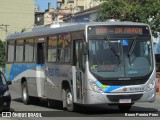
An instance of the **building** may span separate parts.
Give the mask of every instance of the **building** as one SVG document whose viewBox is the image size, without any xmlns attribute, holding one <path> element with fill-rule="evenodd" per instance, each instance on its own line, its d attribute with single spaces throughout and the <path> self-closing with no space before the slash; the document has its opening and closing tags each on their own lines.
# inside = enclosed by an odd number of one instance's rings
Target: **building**
<svg viewBox="0 0 160 120">
<path fill-rule="evenodd" d="M 72 10 L 72 13 L 76 13 L 82 11 L 96 6 L 102 3 L 104 0 L 57 0 L 58 3 L 61 3 L 61 9 L 68 9 Z"/>
<path fill-rule="evenodd" d="M 48 8 L 44 11 L 46 12 L 41 12 L 39 9 L 35 8 L 36 12 L 35 10 L 35 25 L 37 26 L 42 25 L 46 25 L 54 23 L 53 22 L 54 16 L 51 14 L 49 14 L 57 9 L 51 8 L 51 3 L 48 3 Z"/>
<path fill-rule="evenodd" d="M 90 8 L 76 13 L 75 12 L 73 16 L 72 14 L 72 16 L 68 14 L 68 15 L 63 16 L 61 19 L 65 22 L 89 22 L 96 21 L 97 15 L 97 7 L 99 6 L 97 6 Z"/>
<path fill-rule="evenodd" d="M 6 35 L 13 33 L 17 33 L 22 31 L 23 30 L 27 30 L 27 31 L 31 30 L 33 25 L 34 25 L 34 0 L 1 0 L 0 3 L 0 35 L 0 40 L 4 40 L 6 39 Z"/>
<path fill-rule="evenodd" d="M 95 19 L 96 15 L 95 5 L 96 6 L 97 6 L 102 3 L 103 3 L 103 0 L 57 0 L 57 4 L 59 4 L 59 11 L 57 12 L 49 13 L 56 16 L 57 16 L 57 18 L 55 22 L 62 22 L 62 20 L 65 22 L 83 22 L 87 20 L 88 21 L 92 20 L 90 19 Z M 89 14 L 89 18 L 88 16 Z M 82 13 L 84 14 L 81 14 Z"/>
<path fill-rule="evenodd" d="M 105 1 L 106 0 L 84 0 L 84 10 L 97 6 Z"/>
<path fill-rule="evenodd" d="M 45 12 L 37 11 L 35 11 L 35 26 L 44 25 L 44 20 L 45 22 L 44 17 Z"/>
<path fill-rule="evenodd" d="M 84 1 L 86 0 L 64 0 L 65 1 L 61 3 L 60 1 L 64 1 L 62 0 L 57 0 L 57 3 L 58 1 L 61 5 L 60 4 L 60 9 L 64 10 L 67 14 L 67 11 L 69 11 L 69 13 L 74 13 L 78 12 L 82 10 L 84 10 Z"/>
</svg>

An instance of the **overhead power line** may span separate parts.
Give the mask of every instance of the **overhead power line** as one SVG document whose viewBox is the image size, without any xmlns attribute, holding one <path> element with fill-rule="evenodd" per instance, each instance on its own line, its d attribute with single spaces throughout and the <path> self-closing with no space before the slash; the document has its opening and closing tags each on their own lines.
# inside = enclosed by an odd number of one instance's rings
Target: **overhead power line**
<svg viewBox="0 0 160 120">
<path fill-rule="evenodd" d="M 6 37 L 7 35 L 8 29 L 7 31 L 8 26 L 11 26 L 9 25 L 5 24 L 7 25 L 1 24 L 3 25 L 0 25 L 1 26 L 3 27 L 0 27 L 6 31 Z M 3 28 L 4 27 L 6 28 Z"/>
</svg>

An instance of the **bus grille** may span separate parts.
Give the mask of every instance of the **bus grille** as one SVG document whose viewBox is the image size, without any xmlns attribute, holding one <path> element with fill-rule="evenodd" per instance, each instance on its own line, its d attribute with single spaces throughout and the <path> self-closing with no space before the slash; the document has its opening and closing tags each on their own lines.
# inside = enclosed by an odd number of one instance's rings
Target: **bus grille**
<svg viewBox="0 0 160 120">
<path fill-rule="evenodd" d="M 107 97 L 110 101 L 115 102 L 119 102 L 120 99 L 131 99 L 132 102 L 135 101 L 139 100 L 142 96 L 144 94 L 135 94 L 133 95 L 107 95 Z"/>
<path fill-rule="evenodd" d="M 146 83 L 148 79 L 141 79 L 137 80 L 98 80 L 101 84 L 106 85 L 134 85 L 145 84 Z"/>
</svg>

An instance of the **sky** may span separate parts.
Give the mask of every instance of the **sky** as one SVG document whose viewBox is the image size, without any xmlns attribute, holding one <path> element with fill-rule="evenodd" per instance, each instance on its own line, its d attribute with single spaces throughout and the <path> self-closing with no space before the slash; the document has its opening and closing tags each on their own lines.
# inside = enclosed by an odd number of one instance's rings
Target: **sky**
<svg viewBox="0 0 160 120">
<path fill-rule="evenodd" d="M 58 0 L 35 0 L 35 5 L 39 5 L 40 6 L 40 10 L 43 11 L 45 11 L 48 7 L 48 3 L 51 3 L 51 8 L 55 8 L 56 6 L 56 1 Z"/>
</svg>

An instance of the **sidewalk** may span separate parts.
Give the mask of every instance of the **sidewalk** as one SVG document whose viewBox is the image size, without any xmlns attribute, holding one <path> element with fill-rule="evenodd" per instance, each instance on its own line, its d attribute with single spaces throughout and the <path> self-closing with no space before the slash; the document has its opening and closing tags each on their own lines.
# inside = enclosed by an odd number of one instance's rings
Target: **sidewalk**
<svg viewBox="0 0 160 120">
<path fill-rule="evenodd" d="M 160 102 L 160 96 L 158 92 L 156 94 L 156 98 L 155 102 Z"/>
</svg>

